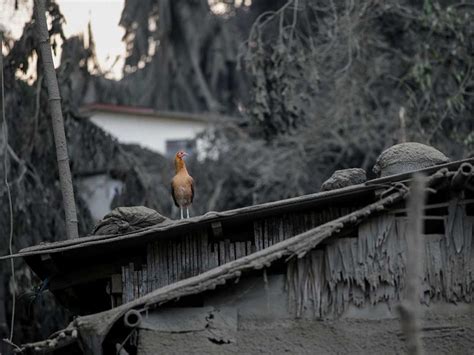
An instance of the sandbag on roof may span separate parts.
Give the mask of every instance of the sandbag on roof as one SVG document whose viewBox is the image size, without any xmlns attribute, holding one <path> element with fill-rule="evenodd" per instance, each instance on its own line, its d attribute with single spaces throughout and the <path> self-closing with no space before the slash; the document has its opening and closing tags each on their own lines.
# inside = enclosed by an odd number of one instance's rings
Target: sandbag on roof
<svg viewBox="0 0 474 355">
<path fill-rule="evenodd" d="M 321 187 L 321 191 L 327 191 L 341 188 L 353 185 L 364 183 L 367 179 L 365 170 L 360 168 L 352 168 L 348 169 L 338 170 L 333 173 L 331 177 L 324 182 Z"/>
<path fill-rule="evenodd" d="M 429 167 L 435 165 L 449 162 L 449 158 L 445 156 L 442 152 L 430 146 L 414 142 L 408 142 L 395 145 L 382 152 L 378 158 L 373 168 L 374 173 L 381 177 L 408 172 Z"/>
<path fill-rule="evenodd" d="M 134 206 L 132 207 L 120 207 L 116 208 L 106 215 L 97 224 L 94 228 L 92 234 L 97 235 L 103 235 L 120 234 L 134 231 L 161 223 L 170 221 L 168 218 L 163 216 L 155 210 L 142 206 Z"/>
</svg>

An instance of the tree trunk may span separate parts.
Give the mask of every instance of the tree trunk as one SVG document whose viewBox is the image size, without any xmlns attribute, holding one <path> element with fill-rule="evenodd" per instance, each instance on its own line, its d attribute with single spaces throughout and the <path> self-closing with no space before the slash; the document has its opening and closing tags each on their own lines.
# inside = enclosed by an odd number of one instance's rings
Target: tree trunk
<svg viewBox="0 0 474 355">
<path fill-rule="evenodd" d="M 3 117 L 4 107 L 4 89 L 3 66 L 3 33 L 4 29 L 0 24 L 0 86 L 1 84 L 0 93 L 0 155 L 0 176 L 3 182 L 4 175 L 5 177 L 7 173 L 6 165 L 9 163 L 5 159 L 5 154 L 8 154 L 8 149 L 7 145 L 8 143 L 5 138 L 6 137 L 5 130 L 7 130 L 5 117 Z M 2 190 L 7 187 L 3 185 L 0 189 L 0 198 L 2 195 Z"/>
<path fill-rule="evenodd" d="M 53 130 L 56 148 L 56 153 L 59 172 L 60 184 L 62 192 L 64 209 L 65 210 L 67 239 L 71 239 L 78 238 L 78 223 L 71 175 L 68 154 L 61 104 L 61 98 L 59 92 L 58 84 L 54 67 L 45 13 L 45 0 L 35 0 L 34 3 L 37 29 L 38 27 L 39 47 L 44 69 L 45 81 L 48 89 L 50 108 L 52 119 Z"/>
</svg>

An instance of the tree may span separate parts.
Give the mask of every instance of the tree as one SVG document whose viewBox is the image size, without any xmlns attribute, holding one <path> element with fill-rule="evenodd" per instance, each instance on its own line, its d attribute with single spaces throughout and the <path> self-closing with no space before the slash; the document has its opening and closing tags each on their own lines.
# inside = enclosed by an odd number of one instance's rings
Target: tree
<svg viewBox="0 0 474 355">
<path fill-rule="evenodd" d="M 78 224 L 75 201 L 69 162 L 67 143 L 64 128 L 64 123 L 61 105 L 61 99 L 52 57 L 45 13 L 45 5 L 44 0 L 35 0 L 35 14 L 38 31 L 39 43 L 47 87 L 48 89 L 54 135 L 61 188 L 66 221 L 66 231 L 68 239 L 78 238 Z"/>
</svg>

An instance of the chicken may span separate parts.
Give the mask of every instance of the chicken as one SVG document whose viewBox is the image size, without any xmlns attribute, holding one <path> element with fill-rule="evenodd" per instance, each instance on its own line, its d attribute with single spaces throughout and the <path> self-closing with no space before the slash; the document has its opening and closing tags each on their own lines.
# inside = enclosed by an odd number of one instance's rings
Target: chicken
<svg viewBox="0 0 474 355">
<path fill-rule="evenodd" d="M 189 218 L 189 206 L 193 203 L 194 192 L 193 179 L 188 172 L 183 158 L 188 154 L 183 151 L 177 151 L 175 158 L 175 166 L 176 174 L 172 180 L 171 185 L 171 191 L 174 202 L 176 206 L 180 208 L 181 219 L 183 219 L 183 212 L 185 208 L 186 210 L 187 218 Z"/>
</svg>

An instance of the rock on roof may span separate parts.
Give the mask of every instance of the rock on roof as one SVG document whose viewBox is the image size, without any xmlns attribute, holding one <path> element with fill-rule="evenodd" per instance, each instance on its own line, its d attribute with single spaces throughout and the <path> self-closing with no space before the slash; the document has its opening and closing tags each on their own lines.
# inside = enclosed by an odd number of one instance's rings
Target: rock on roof
<svg viewBox="0 0 474 355">
<path fill-rule="evenodd" d="M 367 179 L 365 170 L 360 168 L 352 168 L 348 169 L 339 170 L 335 171 L 332 176 L 323 183 L 321 187 L 321 191 L 327 191 L 364 183 Z"/>
<path fill-rule="evenodd" d="M 382 152 L 378 158 L 373 168 L 374 173 L 382 177 L 416 170 L 426 168 L 431 166 L 448 162 L 450 160 L 443 153 L 432 147 L 419 143 L 411 142 L 394 145 Z"/>
</svg>

